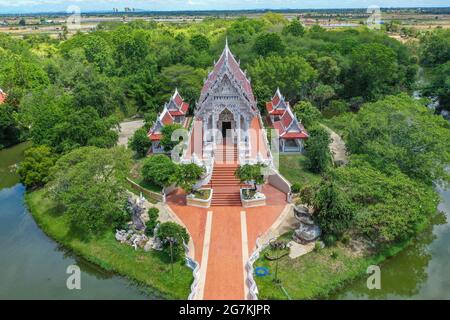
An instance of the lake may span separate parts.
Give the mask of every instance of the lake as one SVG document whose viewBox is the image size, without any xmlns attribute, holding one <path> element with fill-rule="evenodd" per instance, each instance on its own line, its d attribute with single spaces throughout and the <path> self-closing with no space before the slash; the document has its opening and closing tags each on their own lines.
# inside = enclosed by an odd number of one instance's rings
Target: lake
<svg viewBox="0 0 450 320">
<path fill-rule="evenodd" d="M 25 189 L 14 170 L 16 165 L 23 157 L 23 153 L 28 144 L 21 144 L 0 151 L 0 284 L 0 299 L 150 299 L 155 297 L 147 295 L 145 289 L 138 287 L 126 279 L 115 274 L 102 269 L 73 254 L 56 243 L 41 231 L 24 205 L 24 197 Z M 66 286 L 67 279 L 70 275 L 66 273 L 67 267 L 71 265 L 78 265 L 81 270 L 81 290 L 69 290 Z"/>
</svg>

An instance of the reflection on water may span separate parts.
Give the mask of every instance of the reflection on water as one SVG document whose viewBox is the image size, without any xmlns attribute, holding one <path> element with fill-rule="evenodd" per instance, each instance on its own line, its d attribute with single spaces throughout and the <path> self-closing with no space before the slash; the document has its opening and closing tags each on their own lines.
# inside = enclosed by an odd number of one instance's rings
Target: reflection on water
<svg viewBox="0 0 450 320">
<path fill-rule="evenodd" d="M 366 286 L 366 277 L 358 279 L 332 297 L 338 299 L 450 299 L 450 274 L 449 270 L 450 260 L 450 190 L 439 190 L 441 201 L 438 209 L 443 212 L 435 219 L 433 226 L 421 234 L 412 245 L 397 255 L 384 262 L 381 267 L 381 290 L 369 290 Z"/>
<path fill-rule="evenodd" d="M 123 278 L 102 269 L 69 252 L 49 238 L 40 230 L 24 205 L 23 197 L 25 189 L 18 181 L 17 175 L 11 170 L 11 166 L 21 160 L 26 146 L 23 144 L 15 147 L 0 151 L 0 292 L 0 299 L 145 299 L 151 298 L 144 291 Z M 77 264 L 81 270 L 81 290 L 67 290 L 66 285 L 67 276 L 66 272 L 68 265 Z"/>
</svg>

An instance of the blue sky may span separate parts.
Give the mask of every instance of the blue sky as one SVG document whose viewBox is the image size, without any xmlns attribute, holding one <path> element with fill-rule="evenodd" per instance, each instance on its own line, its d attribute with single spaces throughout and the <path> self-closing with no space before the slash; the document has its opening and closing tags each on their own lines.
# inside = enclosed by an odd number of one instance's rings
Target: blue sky
<svg viewBox="0 0 450 320">
<path fill-rule="evenodd" d="M 55 11 L 66 11 L 69 6 L 74 5 L 79 7 L 82 11 L 109 10 L 115 7 L 121 9 L 125 7 L 133 7 L 138 9 L 155 10 L 206 10 L 215 9 L 219 10 L 224 9 L 258 9 L 307 8 L 363 8 L 372 5 L 377 5 L 381 7 L 414 7 L 449 6 L 449 0 L 342 0 L 338 1 L 314 0 L 93 0 L 0 0 L 0 13 L 19 13 L 32 12 Z"/>
</svg>

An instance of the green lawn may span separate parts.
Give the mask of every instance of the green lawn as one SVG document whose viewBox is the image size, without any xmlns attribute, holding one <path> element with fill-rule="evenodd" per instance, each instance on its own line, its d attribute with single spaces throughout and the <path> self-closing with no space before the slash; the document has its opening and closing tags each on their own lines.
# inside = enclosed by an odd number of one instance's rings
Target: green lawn
<svg viewBox="0 0 450 320">
<path fill-rule="evenodd" d="M 270 274 L 264 277 L 255 277 L 259 292 L 259 299 L 313 299 L 325 297 L 348 281 L 355 278 L 363 273 L 367 268 L 369 261 L 363 258 L 351 257 L 349 250 L 340 245 L 331 248 L 327 247 L 318 252 L 314 251 L 298 258 L 294 259 L 285 256 L 278 261 L 278 278 L 286 292 L 283 291 L 279 285 L 273 282 L 276 262 L 265 259 L 263 253 L 260 259 L 256 261 L 255 267 L 268 267 Z M 269 247 L 263 252 L 268 251 L 271 256 L 276 256 Z M 337 252 L 337 257 L 332 257 L 333 252 Z M 289 240 L 292 233 L 289 233 Z"/>
<path fill-rule="evenodd" d="M 259 293 L 258 297 L 261 299 L 291 299 L 295 300 L 306 299 L 321 299 L 325 298 L 351 281 L 359 277 L 366 275 L 366 270 L 369 265 L 379 265 L 387 258 L 395 255 L 401 251 L 411 243 L 411 239 L 403 242 L 397 243 L 385 248 L 381 249 L 377 252 L 366 253 L 366 255 L 357 255 L 355 251 L 339 242 L 330 247 L 326 247 L 317 251 L 316 250 L 295 259 L 285 256 L 278 260 L 278 278 L 281 282 L 281 286 L 273 281 L 274 277 L 276 261 L 270 261 L 263 256 L 267 253 L 271 258 L 277 254 L 269 247 L 263 250 L 259 259 L 255 262 L 254 267 L 265 267 L 269 269 L 269 275 L 264 277 L 255 277 Z M 293 231 L 289 231 L 278 238 L 287 242 L 291 240 Z"/>
<path fill-rule="evenodd" d="M 178 299 L 186 299 L 190 291 L 190 285 L 193 279 L 191 270 L 181 261 L 174 264 L 174 273 L 172 277 L 170 261 L 162 253 L 154 251 L 146 252 L 142 250 L 135 251 L 131 246 L 125 245 L 116 241 L 112 232 L 101 237 L 84 240 L 72 234 L 67 217 L 58 210 L 55 203 L 46 196 L 44 189 L 26 194 L 26 202 L 34 218 L 44 232 L 57 241 L 77 254 L 107 270 L 114 271 L 146 287 L 151 293 L 165 298 Z"/>
<path fill-rule="evenodd" d="M 291 183 L 299 183 L 303 186 L 309 184 L 317 182 L 321 179 L 320 175 L 315 174 L 305 169 L 305 165 L 306 157 L 301 154 L 280 154 L 279 169 L 280 173 Z"/>
</svg>

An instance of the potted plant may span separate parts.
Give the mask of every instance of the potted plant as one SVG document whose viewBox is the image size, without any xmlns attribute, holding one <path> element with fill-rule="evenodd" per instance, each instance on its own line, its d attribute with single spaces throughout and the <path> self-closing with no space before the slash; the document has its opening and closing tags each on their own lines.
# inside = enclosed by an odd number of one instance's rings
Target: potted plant
<svg viewBox="0 0 450 320">
<path fill-rule="evenodd" d="M 261 163 L 255 164 L 246 164 L 238 167 L 234 175 L 239 179 L 241 183 L 244 183 L 252 185 L 252 188 L 241 188 L 240 192 L 241 194 L 241 201 L 244 207 L 249 207 L 265 205 L 265 195 L 261 192 L 265 179 L 262 170 L 267 166 Z"/>
<path fill-rule="evenodd" d="M 201 207 L 205 208 L 209 208 L 211 203 L 212 197 L 212 189 L 208 188 L 203 188 L 197 189 L 194 187 L 203 176 L 204 178 L 205 168 L 201 167 L 194 163 L 190 163 L 188 164 L 181 164 L 178 171 L 177 178 L 177 185 L 183 189 L 186 193 L 187 205 Z"/>
</svg>

